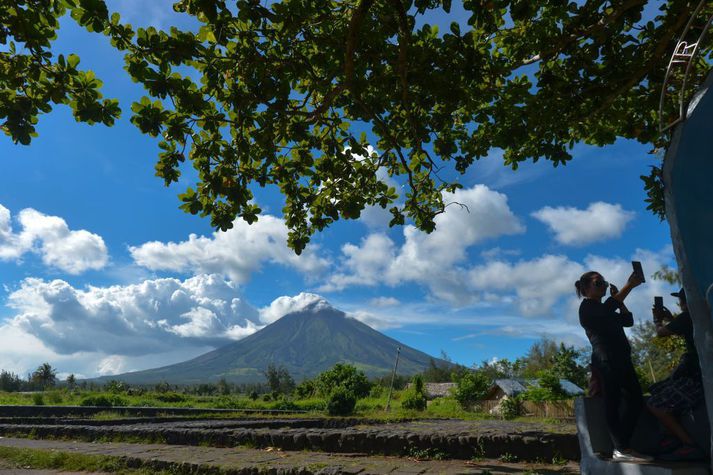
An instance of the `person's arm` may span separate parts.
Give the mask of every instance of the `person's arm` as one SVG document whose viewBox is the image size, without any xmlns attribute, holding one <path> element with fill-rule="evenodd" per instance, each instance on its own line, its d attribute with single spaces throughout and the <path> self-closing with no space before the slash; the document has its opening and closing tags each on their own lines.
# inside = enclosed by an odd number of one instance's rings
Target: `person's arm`
<svg viewBox="0 0 713 475">
<path fill-rule="evenodd" d="M 632 273 L 628 279 L 626 284 L 622 288 L 622 289 L 615 293 L 613 293 L 612 297 L 619 302 L 623 303 L 625 299 L 633 289 L 641 284 L 642 282 L 640 278 L 636 273 Z"/>
<path fill-rule="evenodd" d="M 621 310 L 620 311 L 619 316 L 619 323 L 624 327 L 632 327 L 634 323 L 633 314 L 631 313 L 623 302 L 615 299 L 614 296 L 619 293 L 618 289 L 614 284 L 610 284 L 610 298 L 607 299 L 604 304 L 607 306 L 609 311 L 613 312 L 617 309 Z"/>
<path fill-rule="evenodd" d="M 654 321 L 656 329 L 657 336 L 662 337 L 667 337 L 676 334 L 676 326 L 670 327 L 670 325 L 674 323 L 672 314 L 666 307 L 660 308 L 654 307 L 652 311 L 654 317 Z M 668 320 L 671 323 L 667 323 Z"/>
</svg>

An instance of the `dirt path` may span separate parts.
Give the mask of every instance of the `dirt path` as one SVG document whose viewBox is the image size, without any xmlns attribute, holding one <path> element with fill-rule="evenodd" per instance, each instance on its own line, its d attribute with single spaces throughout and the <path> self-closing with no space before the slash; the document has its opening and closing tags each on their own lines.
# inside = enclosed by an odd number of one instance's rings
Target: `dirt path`
<svg viewBox="0 0 713 475">
<path fill-rule="evenodd" d="M 422 461 L 407 458 L 380 456 L 366 456 L 358 454 L 336 454 L 303 451 L 295 452 L 270 449 L 225 448 L 154 444 L 105 443 L 5 438 L 0 438 L 0 446 L 86 454 L 122 457 L 146 468 L 201 472 L 217 468 L 234 473 L 256 473 L 261 472 L 294 474 L 389 474 L 393 473 L 414 474 L 456 473 L 471 474 L 513 474 L 517 473 L 546 474 L 571 474 L 580 472 L 578 465 L 571 462 L 565 465 L 510 463 L 486 459 L 474 461 L 450 460 L 438 461 L 434 460 Z M 0 473 L 37 474 L 61 473 L 56 471 L 33 471 L 4 468 L 0 458 Z"/>
</svg>

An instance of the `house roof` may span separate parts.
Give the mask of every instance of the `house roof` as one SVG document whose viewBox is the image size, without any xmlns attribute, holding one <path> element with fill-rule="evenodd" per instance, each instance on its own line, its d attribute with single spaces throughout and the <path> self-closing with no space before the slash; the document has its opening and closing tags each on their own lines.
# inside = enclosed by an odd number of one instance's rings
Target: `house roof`
<svg viewBox="0 0 713 475">
<path fill-rule="evenodd" d="M 496 379 L 493 384 L 493 389 L 498 386 L 507 396 L 515 396 L 527 390 L 529 386 L 539 387 L 539 381 L 536 379 Z M 584 393 L 583 389 L 580 388 L 570 381 L 565 379 L 560 379 L 559 381 L 562 388 L 565 393 L 571 396 L 579 395 Z"/>
<path fill-rule="evenodd" d="M 427 398 L 430 399 L 438 397 L 444 397 L 450 395 L 450 390 L 456 386 L 456 384 L 451 382 L 441 383 L 430 383 L 426 382 L 428 383 L 424 383 L 424 391 Z M 408 383 L 407 388 L 411 388 L 413 383 Z"/>
</svg>

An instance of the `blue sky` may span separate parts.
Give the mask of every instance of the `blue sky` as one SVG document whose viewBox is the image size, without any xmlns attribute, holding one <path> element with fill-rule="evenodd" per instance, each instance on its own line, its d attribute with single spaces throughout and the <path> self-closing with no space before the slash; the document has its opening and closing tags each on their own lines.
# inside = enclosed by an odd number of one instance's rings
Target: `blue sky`
<svg viewBox="0 0 713 475">
<path fill-rule="evenodd" d="M 444 351 L 455 361 L 468 365 L 491 359 L 523 355 L 534 340 L 546 336 L 579 346 L 588 346 L 577 321 L 574 282 L 584 270 L 597 269 L 610 280 L 621 285 L 630 271 L 630 259 L 642 260 L 649 275 L 663 265 L 675 266 L 668 226 L 646 211 L 641 176 L 657 161 L 646 146 L 624 140 L 603 148 L 576 146 L 572 163 L 555 169 L 548 163 L 527 164 L 514 172 L 502 166 L 499 150 L 474 165 L 461 180 L 464 186 L 456 199 L 469 205 L 470 213 L 452 206 L 439 219 L 439 230 L 427 236 L 410 227 L 387 228 L 382 210 L 368 210 L 360 221 L 339 223 L 317 236 L 299 259 L 286 247 L 280 196 L 267 189 L 256 196 L 267 214 L 253 227 L 240 222 L 228 233 L 214 233 L 208 221 L 180 211 L 177 195 L 196 179 L 189 173 L 169 189 L 153 174 L 158 142 L 143 135 L 129 122 L 130 102 L 139 99 L 143 91 L 122 72 L 122 59 L 103 39 L 67 25 L 56 44 L 57 52 L 80 54 L 83 68 L 93 69 L 104 82 L 104 95 L 120 99 L 124 114 L 113 128 L 77 124 L 64 106 L 40 118 L 39 135 L 28 148 L 0 140 L 0 367 L 24 374 L 46 360 L 65 373 L 89 376 L 146 368 L 180 361 L 253 332 L 320 295 L 338 308 L 408 345 L 437 356 Z M 165 26 L 174 21 L 162 2 L 110 1 L 131 24 Z M 667 295 L 668 285 L 650 280 L 631 296 L 631 306 L 638 318 L 648 318 L 653 295 Z"/>
</svg>

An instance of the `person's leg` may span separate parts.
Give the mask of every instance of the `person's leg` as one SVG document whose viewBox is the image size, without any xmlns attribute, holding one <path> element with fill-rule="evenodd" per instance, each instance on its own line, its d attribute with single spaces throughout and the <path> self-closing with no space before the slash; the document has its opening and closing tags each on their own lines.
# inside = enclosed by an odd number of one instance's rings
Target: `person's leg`
<svg viewBox="0 0 713 475">
<path fill-rule="evenodd" d="M 601 380 L 603 388 L 603 393 L 605 409 L 605 414 L 607 425 L 613 445 L 615 450 L 621 451 L 629 448 L 627 439 L 622 433 L 622 424 L 620 412 L 621 391 L 621 387 L 614 376 L 608 372 L 602 371 L 602 376 Z"/>
<path fill-rule="evenodd" d="M 695 443 L 688 433 L 685 430 L 676 417 L 672 414 L 660 408 L 648 406 L 648 410 L 662 423 L 663 427 L 685 444 L 694 445 Z"/>
<path fill-rule="evenodd" d="M 623 406 L 622 411 L 621 431 L 622 443 L 629 447 L 631 439 L 635 430 L 643 405 L 643 397 L 641 388 L 634 368 L 632 366 L 625 370 L 620 381 Z"/>
</svg>

